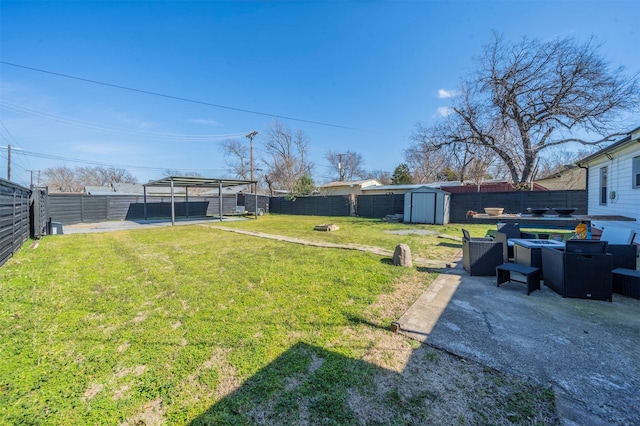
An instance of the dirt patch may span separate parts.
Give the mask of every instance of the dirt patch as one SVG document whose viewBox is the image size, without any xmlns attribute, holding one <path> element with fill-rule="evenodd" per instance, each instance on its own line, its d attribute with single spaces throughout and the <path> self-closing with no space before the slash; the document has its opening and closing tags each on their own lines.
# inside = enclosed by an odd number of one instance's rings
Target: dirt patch
<svg viewBox="0 0 640 426">
<path fill-rule="evenodd" d="M 135 416 L 121 423 L 121 426 L 136 426 L 140 425 L 151 426 L 159 426 L 165 423 L 164 416 L 165 411 L 162 405 L 162 398 L 158 398 L 144 405 L 141 412 Z"/>
<path fill-rule="evenodd" d="M 548 390 L 528 384 L 522 380 L 505 375 L 474 362 L 471 362 L 422 344 L 418 349 L 412 351 L 410 359 L 400 374 L 384 369 L 375 378 L 376 390 L 366 393 L 352 389 L 348 393 L 348 405 L 357 415 L 361 424 L 376 423 L 392 423 L 398 420 L 397 415 L 389 406 L 389 401 L 396 408 L 407 407 L 402 417 L 403 424 L 492 424 L 497 425 L 534 424 L 559 425 L 552 396 Z"/>
<path fill-rule="evenodd" d="M 412 275 L 406 275 L 401 278 L 394 281 L 393 290 L 392 292 L 380 295 L 375 303 L 366 311 L 375 313 L 384 318 L 399 318 L 424 291 L 429 286 L 426 277 L 422 274 L 414 274 Z"/>
<path fill-rule="evenodd" d="M 85 392 L 82 397 L 82 400 L 86 402 L 96 396 L 104 387 L 104 385 L 102 384 L 92 383 L 89 387 Z"/>
<path fill-rule="evenodd" d="M 124 398 L 127 394 L 127 392 L 131 389 L 131 385 L 122 385 L 122 386 L 114 391 L 113 398 L 114 400 L 118 400 Z"/>
<path fill-rule="evenodd" d="M 243 382 L 239 378 L 236 368 L 227 361 L 230 349 L 215 349 L 210 358 L 206 360 L 191 374 L 184 379 L 181 383 L 179 393 L 189 396 L 195 402 L 200 399 L 213 399 L 218 400 L 232 393 L 240 387 Z"/>
<path fill-rule="evenodd" d="M 382 368 L 375 378 L 375 391 L 364 392 L 351 389 L 348 393 L 348 405 L 356 413 L 361 424 L 376 423 L 393 423 L 398 421 L 396 409 L 401 406 L 407 409 L 401 421 L 405 424 L 492 424 L 500 425 L 523 424 L 539 424 L 552 425 L 559 424 L 553 394 L 549 389 L 529 384 L 523 380 L 412 340 L 402 335 L 391 333 L 381 327 L 367 331 L 370 346 L 362 360 Z M 413 275 L 397 280 L 391 293 L 381 295 L 368 311 L 374 311 L 383 317 L 398 318 L 425 290 L 424 275 Z M 389 407 L 389 401 L 396 405 L 395 409 Z"/>
<path fill-rule="evenodd" d="M 140 323 L 146 320 L 148 313 L 144 312 L 139 312 L 136 317 L 131 320 L 132 323 Z"/>
<path fill-rule="evenodd" d="M 141 376 L 146 370 L 146 366 L 144 365 L 138 365 L 134 367 L 122 369 L 118 371 L 114 374 L 114 377 L 119 378 L 121 378 L 132 374 L 136 376 Z"/>
<path fill-rule="evenodd" d="M 130 342 L 126 341 L 119 345 L 116 351 L 117 353 L 121 353 L 125 351 L 131 346 Z"/>
</svg>

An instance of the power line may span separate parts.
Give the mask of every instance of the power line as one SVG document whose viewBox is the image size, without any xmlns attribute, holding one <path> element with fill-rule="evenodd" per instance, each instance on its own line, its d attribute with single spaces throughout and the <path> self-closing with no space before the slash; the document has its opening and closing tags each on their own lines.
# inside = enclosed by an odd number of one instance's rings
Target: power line
<svg viewBox="0 0 640 426">
<path fill-rule="evenodd" d="M 4 101 L 0 101 L 0 106 L 21 113 L 28 114 L 78 128 L 87 128 L 93 130 L 103 131 L 153 137 L 160 139 L 187 141 L 210 141 L 216 139 L 226 139 L 244 136 L 245 132 L 231 134 L 215 135 L 193 135 L 153 132 L 144 131 L 133 129 L 127 129 L 109 126 L 77 119 L 65 117 L 42 111 L 35 110 L 19 105 Z"/>
<path fill-rule="evenodd" d="M 0 123 L 6 132 L 14 143 L 14 145 L 18 146 L 19 149 L 22 149 L 20 145 L 9 130 L 1 119 L 0 118 Z M 28 166 L 23 163 L 23 168 L 29 168 L 31 167 L 30 163 Z M 5 139 L 7 138 L 3 136 L 4 140 Z M 28 163 L 28 158 L 27 161 Z"/>
<path fill-rule="evenodd" d="M 168 169 L 177 169 L 183 171 L 214 170 L 226 170 L 226 168 L 193 168 L 171 167 L 157 167 L 133 165 L 118 164 L 72 158 L 48 154 L 39 153 L 21 150 L 14 154 L 18 154 L 38 158 L 49 159 L 97 166 L 121 168 L 138 170 L 159 171 L 164 171 Z"/>
<path fill-rule="evenodd" d="M 89 79 L 56 72 L 21 65 L 4 61 L 0 61 L 1 64 L 57 76 L 85 82 L 119 89 L 176 100 L 230 110 L 252 114 L 311 124 L 330 127 L 346 129 L 358 131 L 365 131 L 365 130 L 352 127 L 303 119 L 274 114 L 267 113 L 229 106 L 191 99 L 145 90 Z"/>
</svg>

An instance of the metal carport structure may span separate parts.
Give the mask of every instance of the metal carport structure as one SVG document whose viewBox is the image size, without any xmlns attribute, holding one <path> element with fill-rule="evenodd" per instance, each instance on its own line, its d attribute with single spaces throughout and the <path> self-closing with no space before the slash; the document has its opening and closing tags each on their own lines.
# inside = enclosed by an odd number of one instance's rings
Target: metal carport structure
<svg viewBox="0 0 640 426">
<path fill-rule="evenodd" d="M 219 203 L 220 221 L 222 221 L 223 208 L 222 191 L 224 187 L 256 184 L 258 181 L 245 180 L 223 179 L 196 177 L 174 176 L 169 176 L 159 180 L 149 182 L 143 185 L 144 205 L 144 216 L 147 220 L 147 187 L 171 187 L 171 213 L 172 225 L 175 225 L 175 210 L 174 187 L 185 187 L 185 199 L 188 207 L 188 188 L 219 188 Z M 257 209 L 258 201 L 257 194 L 254 194 L 256 198 L 256 210 L 255 215 L 257 219 L 258 213 Z"/>
</svg>

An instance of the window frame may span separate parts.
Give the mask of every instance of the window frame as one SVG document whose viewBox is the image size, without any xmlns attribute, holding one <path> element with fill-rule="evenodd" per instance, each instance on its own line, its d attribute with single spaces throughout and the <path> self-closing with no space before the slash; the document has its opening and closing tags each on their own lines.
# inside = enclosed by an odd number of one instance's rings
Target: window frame
<svg viewBox="0 0 640 426">
<path fill-rule="evenodd" d="M 640 156 L 637 156 L 632 158 L 632 188 L 635 189 L 640 189 Z"/>
<path fill-rule="evenodd" d="M 599 177 L 600 175 L 599 188 L 599 204 L 607 206 L 608 178 L 608 166 L 604 166 L 600 168 Z"/>
</svg>

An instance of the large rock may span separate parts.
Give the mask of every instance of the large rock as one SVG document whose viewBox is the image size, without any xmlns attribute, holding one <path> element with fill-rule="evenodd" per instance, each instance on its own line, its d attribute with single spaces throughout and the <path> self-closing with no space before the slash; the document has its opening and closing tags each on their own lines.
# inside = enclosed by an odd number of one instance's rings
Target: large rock
<svg viewBox="0 0 640 426">
<path fill-rule="evenodd" d="M 411 252 L 409 246 L 405 244 L 398 244 L 395 249 L 393 256 L 393 265 L 399 266 L 412 267 L 412 263 Z"/>
</svg>

